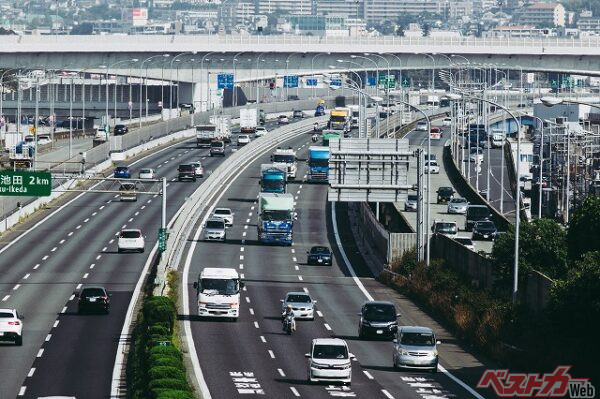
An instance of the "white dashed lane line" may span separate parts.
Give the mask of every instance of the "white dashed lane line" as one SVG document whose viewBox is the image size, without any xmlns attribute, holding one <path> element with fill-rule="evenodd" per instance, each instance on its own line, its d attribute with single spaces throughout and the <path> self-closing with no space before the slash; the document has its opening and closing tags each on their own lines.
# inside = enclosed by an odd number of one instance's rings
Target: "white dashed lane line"
<svg viewBox="0 0 600 399">
<path fill-rule="evenodd" d="M 316 312 L 319 317 L 322 318 L 323 318 L 323 313 L 321 311 L 317 310 L 317 312 Z"/>
<path fill-rule="evenodd" d="M 27 376 L 29 378 L 30 378 L 34 375 L 36 368 L 31 368 Z"/>
<path fill-rule="evenodd" d="M 18 396 L 24 396 L 26 391 L 26 386 L 22 386 L 19 391 Z"/>
<path fill-rule="evenodd" d="M 299 270 L 299 266 L 298 265 L 294 265 L 295 270 Z"/>
<path fill-rule="evenodd" d="M 267 342 L 264 336 L 260 336 L 261 341 L 264 343 L 266 343 Z"/>
<path fill-rule="evenodd" d="M 28 279 L 29 278 L 31 274 L 29 273 L 28 273 L 22 278 L 24 279 Z"/>
<path fill-rule="evenodd" d="M 51 250 L 51 252 L 55 252 L 57 249 L 57 247 L 53 247 Z"/>
<path fill-rule="evenodd" d="M 36 264 L 33 268 L 35 271 L 38 267 L 39 269 L 40 264 Z"/>
<path fill-rule="evenodd" d="M 300 281 L 303 281 L 303 277 L 300 275 L 297 276 Z"/>
<path fill-rule="evenodd" d="M 93 212 L 91 215 L 92 217 L 97 215 L 97 212 Z"/>
<path fill-rule="evenodd" d="M 44 352 L 44 350 L 42 347 L 38 352 L 36 357 L 40 358 L 40 356 L 41 358 Z"/>
<path fill-rule="evenodd" d="M 75 229 L 79 229 L 83 226 L 79 225 L 75 227 L 77 228 Z"/>
<path fill-rule="evenodd" d="M 42 259 L 44 261 L 48 259 L 49 257 L 49 255 L 45 255 Z"/>
<path fill-rule="evenodd" d="M 299 397 L 300 397 L 300 395 L 296 388 L 294 387 L 290 387 L 290 389 L 294 395 L 294 396 Z"/>
<path fill-rule="evenodd" d="M 364 370 L 363 369 L 363 373 L 366 375 L 369 380 L 373 380 L 374 378 L 368 371 Z"/>
<path fill-rule="evenodd" d="M 258 322 L 256 321 L 254 321 L 254 324 L 255 328 L 259 329 L 260 328 Z"/>
<path fill-rule="evenodd" d="M 281 377 L 285 377 L 286 375 L 282 369 L 280 368 L 277 369 L 277 370 Z"/>
<path fill-rule="evenodd" d="M 86 223 L 91 219 L 87 218 L 82 222 Z"/>
<path fill-rule="evenodd" d="M 249 308 L 249 313 L 252 315 L 254 315 L 254 311 L 253 308 Z"/>
<path fill-rule="evenodd" d="M 76 288 L 77 290 L 81 289 L 82 285 L 83 284 L 79 283 Z"/>
<path fill-rule="evenodd" d="M 58 243 L 61 245 L 67 240 L 63 239 Z"/>
<path fill-rule="evenodd" d="M 275 356 L 273 351 L 272 350 L 268 350 L 268 352 L 271 358 L 274 359 L 275 359 Z"/>
<path fill-rule="evenodd" d="M 13 291 L 15 291 L 19 289 L 21 285 L 20 284 L 16 284 L 13 288 Z"/>
<path fill-rule="evenodd" d="M 85 273 L 83 276 L 83 279 L 87 279 L 89 275 L 89 273 Z"/>
<path fill-rule="evenodd" d="M 387 390 L 383 389 L 380 391 L 389 399 L 395 399 Z"/>
<path fill-rule="evenodd" d="M 45 340 L 45 342 L 49 342 L 52 336 L 52 334 L 48 334 Z"/>
<path fill-rule="evenodd" d="M 329 331 L 330 331 L 332 330 L 330 326 L 326 323 L 324 323 L 324 327 Z"/>
<path fill-rule="evenodd" d="M 68 233 L 68 237 L 70 237 L 74 234 L 73 233 L 72 231 Z"/>
<path fill-rule="evenodd" d="M 5 295 L 7 296 L 3 297 L 2 301 L 4 302 L 8 300 L 10 297 L 10 295 Z"/>
<path fill-rule="evenodd" d="M 56 328 L 58 326 L 59 322 L 59 320 L 56 320 L 53 326 L 53 328 Z"/>
</svg>

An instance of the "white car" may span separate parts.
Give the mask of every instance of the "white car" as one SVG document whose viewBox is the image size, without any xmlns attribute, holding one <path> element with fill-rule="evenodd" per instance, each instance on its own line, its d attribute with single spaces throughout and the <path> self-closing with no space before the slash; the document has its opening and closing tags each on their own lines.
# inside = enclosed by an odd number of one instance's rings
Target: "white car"
<svg viewBox="0 0 600 399">
<path fill-rule="evenodd" d="M 15 309 L 0 309 L 0 341 L 9 341 L 14 342 L 14 344 L 18 346 L 22 346 L 22 331 L 23 327 L 22 318 Z"/>
<path fill-rule="evenodd" d="M 415 130 L 420 131 L 426 131 L 428 130 L 428 126 L 427 122 L 423 121 L 421 121 L 417 123 L 416 128 Z"/>
<path fill-rule="evenodd" d="M 124 229 L 119 233 L 118 242 L 118 251 L 119 253 L 127 251 L 138 251 L 143 253 L 145 245 L 145 240 L 141 230 L 137 229 Z"/>
<path fill-rule="evenodd" d="M 204 227 L 204 241 L 226 241 L 226 227 L 223 219 L 210 218 L 206 223 Z"/>
<path fill-rule="evenodd" d="M 200 177 L 202 178 L 204 174 L 204 171 L 202 163 L 198 161 L 190 162 L 190 163 L 194 168 L 194 173 L 196 177 Z"/>
<path fill-rule="evenodd" d="M 227 227 L 229 227 L 233 225 L 234 219 L 234 214 L 230 208 L 216 208 L 212 216 L 213 219 L 220 219 L 224 221 Z"/>
<path fill-rule="evenodd" d="M 473 242 L 471 238 L 467 237 L 461 237 L 455 236 L 457 237 L 453 237 L 453 239 L 467 248 L 472 251 L 475 251 L 475 247 Z"/>
<path fill-rule="evenodd" d="M 483 150 L 480 146 L 475 148 L 471 148 L 470 159 L 471 162 L 479 163 L 483 162 L 484 159 Z"/>
<path fill-rule="evenodd" d="M 245 134 L 241 134 L 239 135 L 238 136 L 237 145 L 240 146 L 242 146 L 250 143 L 251 140 L 249 135 Z"/>
<path fill-rule="evenodd" d="M 288 116 L 284 115 L 280 115 L 278 118 L 278 123 L 281 124 L 287 124 L 289 123 L 289 119 Z"/>
<path fill-rule="evenodd" d="M 448 117 L 442 119 L 442 125 L 445 126 L 449 126 L 447 127 L 451 126 L 452 120 L 452 118 Z"/>
<path fill-rule="evenodd" d="M 303 319 L 314 320 L 314 306 L 317 301 L 312 299 L 310 295 L 305 292 L 301 291 L 299 292 L 288 292 L 284 299 L 280 300 L 282 304 L 282 312 L 285 311 L 288 305 L 291 305 L 296 319 Z"/>
<path fill-rule="evenodd" d="M 438 161 L 432 160 L 430 161 L 426 161 L 425 164 L 425 173 L 438 174 L 439 174 L 439 166 L 437 162 Z"/>
<path fill-rule="evenodd" d="M 266 128 L 263 126 L 258 126 L 256 129 L 255 133 L 255 137 L 261 137 L 268 133 L 267 132 Z"/>
<path fill-rule="evenodd" d="M 156 175 L 154 169 L 150 168 L 142 168 L 139 172 L 139 176 L 138 174 L 139 179 L 155 179 L 156 177 Z"/>
<path fill-rule="evenodd" d="M 323 381 L 327 381 L 338 380 L 345 384 L 351 384 L 352 372 L 351 361 L 354 360 L 354 355 L 349 352 L 347 344 L 344 340 L 337 338 L 318 338 L 312 340 L 311 349 L 310 353 L 304 355 L 309 359 L 308 368 L 308 383 Z"/>
<path fill-rule="evenodd" d="M 39 145 L 47 145 L 52 143 L 51 137 L 48 135 L 39 135 L 37 141 Z"/>
</svg>

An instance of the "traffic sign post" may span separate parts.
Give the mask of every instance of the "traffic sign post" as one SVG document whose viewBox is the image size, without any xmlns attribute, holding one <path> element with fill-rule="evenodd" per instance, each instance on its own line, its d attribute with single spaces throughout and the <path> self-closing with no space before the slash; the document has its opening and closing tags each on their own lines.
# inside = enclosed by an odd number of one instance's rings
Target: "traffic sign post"
<svg viewBox="0 0 600 399">
<path fill-rule="evenodd" d="M 385 88 L 389 89 L 391 88 L 395 88 L 395 77 L 394 75 L 390 75 L 382 74 L 383 75 L 379 75 L 379 86 Z"/>
<path fill-rule="evenodd" d="M 284 84 L 284 88 L 294 88 L 298 87 L 299 82 L 299 78 L 298 75 L 284 75 L 283 84 Z"/>
<path fill-rule="evenodd" d="M 167 240 L 169 235 L 167 228 L 159 228 L 158 238 L 159 244 L 158 248 L 161 253 L 166 251 L 167 244 Z"/>
<path fill-rule="evenodd" d="M 234 85 L 234 75 L 229 73 L 221 73 L 217 75 L 217 88 L 220 89 L 233 89 Z"/>
<path fill-rule="evenodd" d="M 51 185 L 52 181 L 51 174 L 47 172 L 10 171 L 0 171 L 0 196 L 49 196 L 51 193 Z"/>
<path fill-rule="evenodd" d="M 411 79 L 406 77 L 404 77 L 401 83 L 402 87 L 407 88 L 411 86 Z"/>
</svg>

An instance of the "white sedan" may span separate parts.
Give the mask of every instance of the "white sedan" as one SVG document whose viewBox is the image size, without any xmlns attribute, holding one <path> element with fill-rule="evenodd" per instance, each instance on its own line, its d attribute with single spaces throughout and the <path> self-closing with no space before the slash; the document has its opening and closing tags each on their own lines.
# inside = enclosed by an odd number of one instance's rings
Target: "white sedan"
<svg viewBox="0 0 600 399">
<path fill-rule="evenodd" d="M 257 126 L 255 133 L 255 137 L 260 137 L 264 136 L 267 132 L 266 128 L 263 126 L 259 126 L 258 128 Z"/>
<path fill-rule="evenodd" d="M 484 161 L 483 149 L 479 147 L 475 148 L 471 148 L 470 159 L 471 162 L 480 163 Z"/>
<path fill-rule="evenodd" d="M 119 253 L 127 251 L 138 251 L 143 253 L 145 245 L 145 240 L 141 230 L 137 229 L 124 229 L 119 233 L 118 242 L 118 251 Z"/>
<path fill-rule="evenodd" d="M 22 334 L 23 324 L 19 316 L 18 312 L 14 309 L 0 309 L 0 341 L 7 341 L 14 342 L 14 344 L 18 346 L 22 346 Z"/>
<path fill-rule="evenodd" d="M 440 170 L 437 161 L 433 160 L 425 162 L 425 173 L 438 174 Z"/>
<path fill-rule="evenodd" d="M 241 134 L 239 135 L 238 136 L 237 145 L 239 146 L 243 146 L 250 143 L 251 140 L 249 135 L 245 134 Z"/>
<path fill-rule="evenodd" d="M 139 175 L 139 179 L 155 179 L 156 177 L 156 175 L 154 169 L 150 168 L 144 168 L 140 170 Z"/>
</svg>

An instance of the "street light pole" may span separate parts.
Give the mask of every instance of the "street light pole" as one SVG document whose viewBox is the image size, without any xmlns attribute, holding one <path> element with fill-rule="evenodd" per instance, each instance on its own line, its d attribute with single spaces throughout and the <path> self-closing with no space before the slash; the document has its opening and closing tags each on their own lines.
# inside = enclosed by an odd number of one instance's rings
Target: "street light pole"
<svg viewBox="0 0 600 399">
<path fill-rule="evenodd" d="M 147 58 L 141 62 L 140 66 L 140 70 L 139 75 L 140 73 L 139 94 L 139 123 L 138 125 L 140 129 L 142 126 L 142 111 L 143 105 L 142 107 L 143 88 L 145 82 L 146 90 L 146 100 L 147 98 L 147 66 L 146 71 L 145 80 L 142 76 L 142 71 L 145 63 L 155 58 L 161 57 L 168 58 L 171 54 L 162 54 L 160 55 L 155 55 Z M 146 103 L 146 111 L 147 109 L 147 101 Z"/>
</svg>

